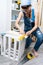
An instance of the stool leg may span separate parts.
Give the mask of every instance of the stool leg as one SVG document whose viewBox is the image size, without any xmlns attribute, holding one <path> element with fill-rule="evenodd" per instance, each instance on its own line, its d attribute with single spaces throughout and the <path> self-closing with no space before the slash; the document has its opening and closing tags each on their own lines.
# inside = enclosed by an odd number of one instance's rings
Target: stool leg
<svg viewBox="0 0 43 65">
<path fill-rule="evenodd" d="M 8 52 L 9 50 L 8 55 L 10 57 L 11 45 L 11 38 L 9 36 L 8 41 Z"/>
<path fill-rule="evenodd" d="M 13 58 L 14 60 L 16 57 L 16 41 L 14 41 L 14 50 L 13 55 L 14 53 Z"/>
<path fill-rule="evenodd" d="M 6 50 L 5 52 L 6 48 L 6 38 L 5 35 L 3 39 L 4 49 L 4 53 L 3 54 L 5 55 Z"/>
<path fill-rule="evenodd" d="M 3 41 L 3 36 L 1 36 L 1 54 L 2 56 L 4 51 L 4 47 L 3 44 L 4 46 Z"/>
</svg>

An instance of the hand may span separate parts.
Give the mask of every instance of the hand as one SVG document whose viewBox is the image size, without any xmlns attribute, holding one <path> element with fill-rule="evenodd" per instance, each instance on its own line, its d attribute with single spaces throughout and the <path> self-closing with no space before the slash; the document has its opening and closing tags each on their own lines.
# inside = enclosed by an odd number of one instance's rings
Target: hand
<svg viewBox="0 0 43 65">
<path fill-rule="evenodd" d="M 31 33 L 31 31 L 29 31 L 25 33 L 27 34 L 25 35 L 29 36 Z"/>
</svg>

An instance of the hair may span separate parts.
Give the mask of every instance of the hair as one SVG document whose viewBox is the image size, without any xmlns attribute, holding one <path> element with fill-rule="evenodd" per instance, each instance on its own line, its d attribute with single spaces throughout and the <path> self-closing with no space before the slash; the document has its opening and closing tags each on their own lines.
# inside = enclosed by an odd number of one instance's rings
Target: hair
<svg viewBox="0 0 43 65">
<path fill-rule="evenodd" d="M 28 6 L 21 6 L 22 9 L 28 9 L 28 7 L 32 6 L 30 5 L 26 5 Z M 31 12 L 30 10 L 29 17 L 30 19 L 31 17 Z"/>
<path fill-rule="evenodd" d="M 21 6 L 22 9 L 26 9 L 32 5 L 27 5 L 25 6 Z"/>
<path fill-rule="evenodd" d="M 30 11 L 29 16 L 30 19 L 31 17 L 31 12 L 33 11 Z"/>
</svg>

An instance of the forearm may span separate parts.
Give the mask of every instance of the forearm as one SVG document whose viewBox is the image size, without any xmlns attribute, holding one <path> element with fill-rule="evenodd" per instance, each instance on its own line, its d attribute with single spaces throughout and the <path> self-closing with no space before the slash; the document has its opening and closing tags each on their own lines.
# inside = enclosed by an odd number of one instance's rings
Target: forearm
<svg viewBox="0 0 43 65">
<path fill-rule="evenodd" d="M 25 34 L 24 29 L 23 31 L 17 22 L 15 25 L 17 29 L 18 27 L 18 29 L 20 33 L 21 34 Z"/>
<path fill-rule="evenodd" d="M 21 29 L 19 25 L 19 23 L 23 15 L 23 14 L 24 13 L 20 12 L 18 17 L 15 23 L 16 28 L 18 28 L 20 30 Z"/>
<path fill-rule="evenodd" d="M 38 27 L 37 25 L 35 26 L 30 30 L 31 32 L 31 33 L 35 31 Z"/>
<path fill-rule="evenodd" d="M 18 28 L 19 31 L 21 29 L 18 23 L 15 23 L 15 27 Z"/>
</svg>

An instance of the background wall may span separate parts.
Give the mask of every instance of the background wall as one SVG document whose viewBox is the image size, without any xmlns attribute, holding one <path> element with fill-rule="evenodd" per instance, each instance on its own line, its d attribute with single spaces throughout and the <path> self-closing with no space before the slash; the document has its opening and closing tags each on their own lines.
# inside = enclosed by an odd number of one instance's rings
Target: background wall
<svg viewBox="0 0 43 65">
<path fill-rule="evenodd" d="M 9 15 L 10 17 L 10 8 L 11 0 L 0 0 L 0 33 L 3 32 L 7 31 L 8 29 L 9 31 L 11 27 L 10 26 L 11 22 L 10 21 Z"/>
<path fill-rule="evenodd" d="M 0 0 L 0 33 L 5 31 L 6 27 L 5 29 L 6 26 L 7 16 L 7 1 L 5 0 Z"/>
<path fill-rule="evenodd" d="M 0 0 L 0 34 L 5 32 L 11 29 L 11 0 Z M 1 35 L 0 36 L 0 45 L 2 41 Z"/>
</svg>

